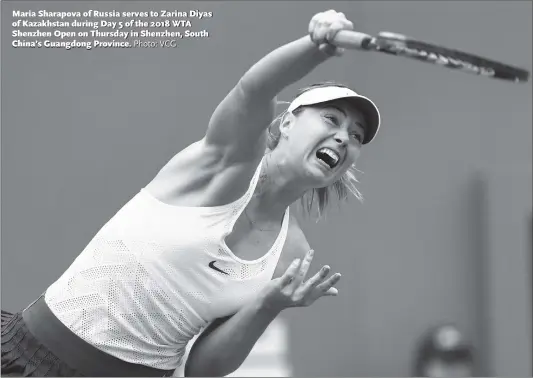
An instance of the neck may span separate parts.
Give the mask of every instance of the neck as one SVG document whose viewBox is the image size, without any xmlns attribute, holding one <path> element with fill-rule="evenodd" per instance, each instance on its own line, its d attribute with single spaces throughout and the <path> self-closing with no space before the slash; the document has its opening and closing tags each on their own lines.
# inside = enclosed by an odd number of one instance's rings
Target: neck
<svg viewBox="0 0 533 378">
<path fill-rule="evenodd" d="M 260 218 L 266 220 L 271 220 L 278 219 L 285 211 L 287 207 L 300 198 L 305 193 L 306 189 L 302 187 L 301 182 L 296 175 L 290 173 L 289 169 L 285 166 L 283 157 L 278 155 L 275 150 L 265 156 L 256 190 L 252 198 L 250 205 L 252 211 L 256 214 L 260 214 Z"/>
</svg>

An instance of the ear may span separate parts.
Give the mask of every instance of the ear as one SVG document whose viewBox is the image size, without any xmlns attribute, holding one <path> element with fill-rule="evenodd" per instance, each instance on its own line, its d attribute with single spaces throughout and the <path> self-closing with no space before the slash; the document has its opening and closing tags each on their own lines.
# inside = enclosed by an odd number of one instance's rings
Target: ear
<svg viewBox="0 0 533 378">
<path fill-rule="evenodd" d="M 287 138 L 290 130 L 294 125 L 296 118 L 292 113 L 288 112 L 283 118 L 280 124 L 279 128 L 280 132 L 283 137 Z"/>
</svg>

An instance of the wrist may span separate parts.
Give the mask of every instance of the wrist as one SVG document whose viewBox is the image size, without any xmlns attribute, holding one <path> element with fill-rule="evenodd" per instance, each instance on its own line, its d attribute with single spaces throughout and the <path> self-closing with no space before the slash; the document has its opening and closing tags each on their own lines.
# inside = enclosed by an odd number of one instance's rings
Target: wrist
<svg viewBox="0 0 533 378">
<path fill-rule="evenodd" d="M 274 318 L 282 312 L 284 308 L 269 301 L 268 297 L 264 295 L 260 295 L 255 302 L 256 310 L 259 313 L 264 315 L 270 318 Z"/>
<path fill-rule="evenodd" d="M 309 49 L 309 54 L 312 54 L 308 58 L 316 61 L 316 64 L 320 64 L 331 58 L 331 56 L 325 53 L 324 52 L 324 51 L 319 48 L 321 44 L 314 40 L 312 38 L 310 35 L 306 35 L 308 36 L 301 38 L 304 39 L 308 49 Z"/>
</svg>

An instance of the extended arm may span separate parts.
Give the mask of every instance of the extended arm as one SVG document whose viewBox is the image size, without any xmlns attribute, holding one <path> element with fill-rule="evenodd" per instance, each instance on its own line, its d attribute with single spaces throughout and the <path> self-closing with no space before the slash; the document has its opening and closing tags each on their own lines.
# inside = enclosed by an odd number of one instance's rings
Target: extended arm
<svg viewBox="0 0 533 378">
<path fill-rule="evenodd" d="M 308 35 L 272 51 L 249 69 L 215 110 L 210 120 L 205 139 L 206 143 L 225 148 L 230 155 L 234 152 L 245 159 L 264 152 L 261 148 L 257 148 L 263 132 L 273 119 L 276 105 L 275 97 L 284 88 L 302 78 L 329 57 L 325 54 L 319 51 Z"/>
<path fill-rule="evenodd" d="M 238 157 L 242 159 L 257 158 L 263 154 L 263 149 L 259 148 L 257 142 L 261 141 L 265 130 L 272 120 L 274 115 L 275 97 L 281 90 L 304 77 L 320 64 L 324 62 L 337 51 L 333 46 L 326 43 L 340 29 L 350 29 L 354 26 L 340 13 L 331 11 L 315 16 L 309 26 L 310 35 L 305 36 L 278 48 L 268 54 L 250 68 L 241 78 L 236 85 L 214 111 L 209 124 L 205 139 L 205 143 L 223 148 L 228 155 Z"/>
</svg>

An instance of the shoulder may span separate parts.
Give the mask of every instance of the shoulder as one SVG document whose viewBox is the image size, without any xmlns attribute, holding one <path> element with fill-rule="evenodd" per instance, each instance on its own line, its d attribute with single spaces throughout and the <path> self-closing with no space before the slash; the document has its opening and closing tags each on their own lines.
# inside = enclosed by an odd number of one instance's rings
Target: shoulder
<svg viewBox="0 0 533 378">
<path fill-rule="evenodd" d="M 161 201 L 175 206 L 198 206 L 207 207 L 227 204 L 239 198 L 246 191 L 262 157 L 258 155 L 253 159 L 244 160 L 232 159 L 222 149 L 207 142 L 203 139 L 190 145 L 175 155 L 158 173 L 146 188 L 153 195 Z"/>
</svg>

